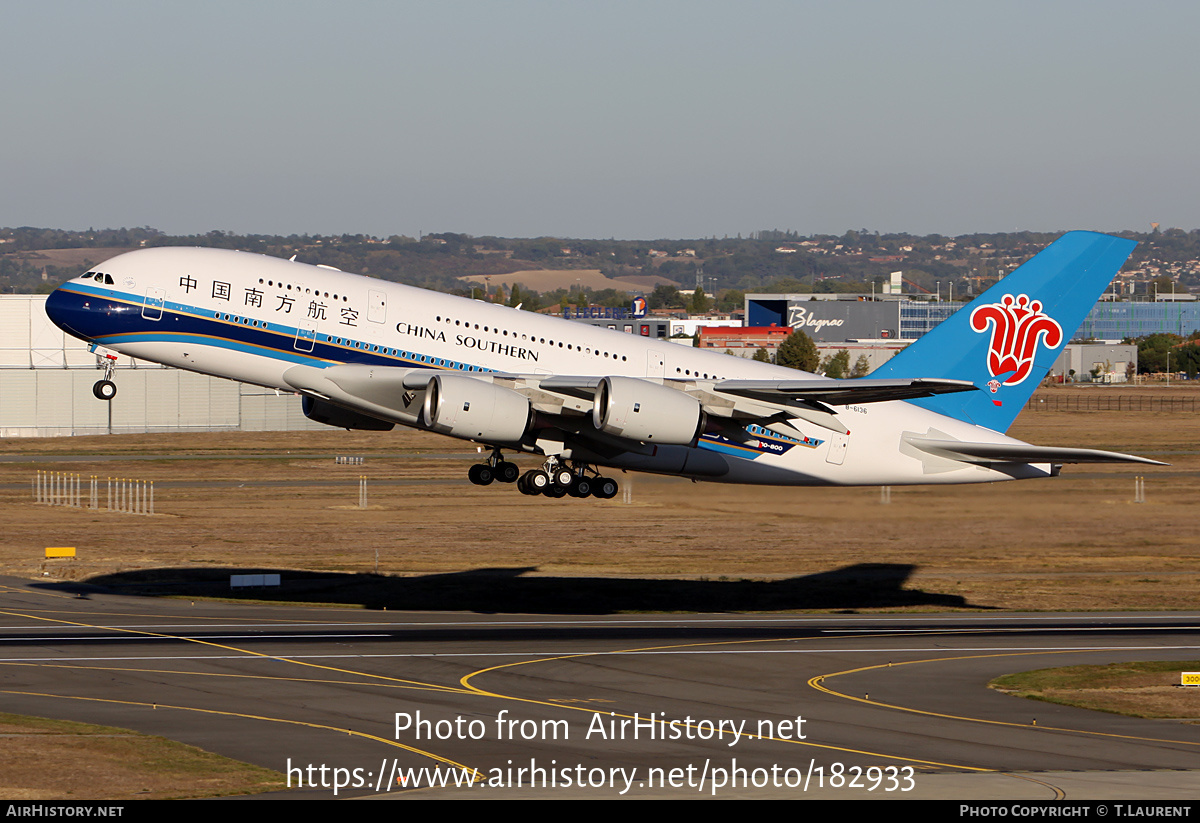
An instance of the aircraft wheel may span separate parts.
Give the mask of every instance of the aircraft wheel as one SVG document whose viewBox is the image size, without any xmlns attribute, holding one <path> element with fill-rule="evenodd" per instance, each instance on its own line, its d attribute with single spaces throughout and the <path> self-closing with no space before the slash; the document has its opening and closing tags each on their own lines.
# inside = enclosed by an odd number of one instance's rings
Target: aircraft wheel
<svg viewBox="0 0 1200 823">
<path fill-rule="evenodd" d="M 494 476 L 492 468 L 485 464 L 478 464 L 471 466 L 467 474 L 472 483 L 483 486 L 490 484 L 493 480 Z"/>
<path fill-rule="evenodd" d="M 539 470 L 531 470 L 524 475 L 526 487 L 531 490 L 532 495 L 542 493 L 545 489 L 551 485 L 549 476 L 546 472 Z"/>
<path fill-rule="evenodd" d="M 514 463 L 506 461 L 501 461 L 494 467 L 495 479 L 500 482 L 509 483 L 516 482 L 520 475 L 519 467 Z"/>
<path fill-rule="evenodd" d="M 95 383 L 93 387 L 93 394 L 98 399 L 108 401 L 112 400 L 117 392 L 117 387 L 111 380 L 100 380 Z"/>
<path fill-rule="evenodd" d="M 602 499 L 610 499 L 616 496 L 619 489 L 617 482 L 611 478 L 601 477 L 596 480 L 594 495 Z"/>
<path fill-rule="evenodd" d="M 549 484 L 543 491 L 544 495 L 551 498 L 562 498 L 569 492 L 567 487 L 555 484 Z"/>
<path fill-rule="evenodd" d="M 574 480 L 574 475 L 571 470 L 564 467 L 561 467 L 554 470 L 551 476 L 555 485 L 565 488 L 570 488 Z"/>
<path fill-rule="evenodd" d="M 568 492 L 574 497 L 582 499 L 592 495 L 594 491 L 594 486 L 591 478 L 579 476 Z"/>
</svg>

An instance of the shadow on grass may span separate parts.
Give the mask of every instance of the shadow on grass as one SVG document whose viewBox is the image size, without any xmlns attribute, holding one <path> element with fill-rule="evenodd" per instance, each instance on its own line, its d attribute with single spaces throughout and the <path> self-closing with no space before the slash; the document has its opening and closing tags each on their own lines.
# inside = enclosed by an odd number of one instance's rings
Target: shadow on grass
<svg viewBox="0 0 1200 823">
<path fill-rule="evenodd" d="M 908 564 L 859 564 L 822 573 L 774 581 L 718 579 L 684 580 L 657 579 L 524 576 L 535 567 L 488 568 L 456 573 L 402 577 L 253 568 L 151 569 L 98 576 L 80 584 L 58 584 L 54 587 L 86 593 L 88 586 L 101 587 L 115 593 L 160 596 L 210 597 L 291 603 L 320 603 L 392 610 L 595 615 L 628 612 L 730 612 L 920 607 L 941 609 L 976 608 L 960 597 L 904 588 L 916 567 Z M 279 588 L 229 589 L 230 574 L 280 573 L 283 582 Z"/>
</svg>

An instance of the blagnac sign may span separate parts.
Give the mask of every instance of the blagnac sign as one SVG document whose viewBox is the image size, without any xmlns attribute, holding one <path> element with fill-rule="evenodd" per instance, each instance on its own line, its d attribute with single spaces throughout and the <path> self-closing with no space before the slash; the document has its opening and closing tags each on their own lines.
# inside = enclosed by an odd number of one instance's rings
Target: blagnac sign
<svg viewBox="0 0 1200 823">
<path fill-rule="evenodd" d="M 792 328 L 811 329 L 819 333 L 824 327 L 843 327 L 846 320 L 839 318 L 824 319 L 814 316 L 805 306 L 788 306 L 788 323 Z"/>
</svg>

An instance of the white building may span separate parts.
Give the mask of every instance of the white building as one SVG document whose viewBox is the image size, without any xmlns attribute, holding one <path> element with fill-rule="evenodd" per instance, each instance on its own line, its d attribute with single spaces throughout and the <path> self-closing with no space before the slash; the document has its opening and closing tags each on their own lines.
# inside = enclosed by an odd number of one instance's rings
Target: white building
<svg viewBox="0 0 1200 823">
<path fill-rule="evenodd" d="M 94 398 L 91 387 L 102 375 L 98 358 L 85 345 L 54 326 L 44 312 L 46 295 L 4 295 L 0 297 L 0 437 L 49 436 L 116 433 L 233 430 L 251 431 L 284 430 L 318 430 L 327 428 L 304 417 L 298 396 L 182 371 L 121 356 L 114 377 L 119 394 L 109 403 Z"/>
</svg>

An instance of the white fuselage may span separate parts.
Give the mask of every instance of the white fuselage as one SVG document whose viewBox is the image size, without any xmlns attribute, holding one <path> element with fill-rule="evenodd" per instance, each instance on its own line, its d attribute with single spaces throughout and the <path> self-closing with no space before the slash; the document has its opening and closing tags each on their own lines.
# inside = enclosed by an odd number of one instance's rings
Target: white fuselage
<svg viewBox="0 0 1200 823">
<path fill-rule="evenodd" d="M 732 379 L 818 379 L 794 370 L 492 304 L 257 254 L 198 248 L 158 248 L 123 254 L 95 268 L 99 275 L 71 280 L 54 294 L 52 317 L 71 333 L 121 353 L 182 369 L 291 391 L 282 374 L 296 365 L 321 366 L 350 363 L 480 374 L 615 376 L 704 383 Z M 867 485 L 980 482 L 1051 475 L 1050 464 L 969 464 L 908 448 L 903 436 L 1005 443 L 1018 442 L 999 433 L 935 413 L 903 400 L 833 407 L 848 436 L 797 419 L 796 438 L 761 429 L 757 445 L 703 436 L 695 447 L 663 445 L 651 456 L 630 453 L 595 461 L 612 466 L 734 482 L 797 485 Z M 729 468 L 722 474 L 688 472 L 688 453 L 698 449 L 720 457 Z"/>
</svg>

